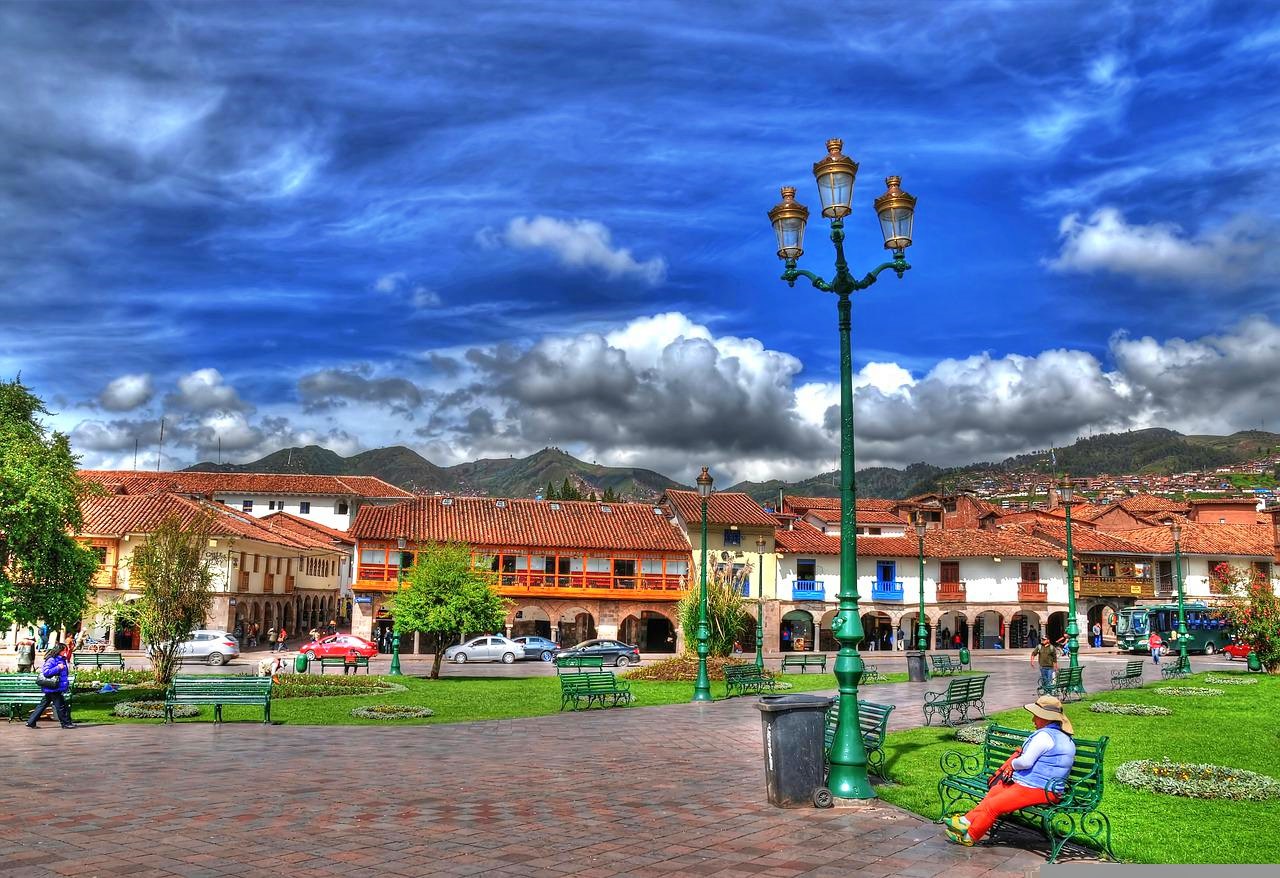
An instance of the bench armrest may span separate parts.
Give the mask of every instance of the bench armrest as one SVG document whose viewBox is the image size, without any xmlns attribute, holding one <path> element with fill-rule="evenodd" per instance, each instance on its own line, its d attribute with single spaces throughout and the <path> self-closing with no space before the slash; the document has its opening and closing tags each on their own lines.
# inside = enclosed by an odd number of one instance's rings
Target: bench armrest
<svg viewBox="0 0 1280 878">
<path fill-rule="evenodd" d="M 945 689 L 944 691 L 926 691 L 925 696 L 925 704 L 932 704 L 944 699 L 948 693 Z"/>
<path fill-rule="evenodd" d="M 940 767 L 945 776 L 952 777 L 979 777 L 983 762 L 981 755 L 955 750 L 947 750 L 940 759 Z"/>
</svg>

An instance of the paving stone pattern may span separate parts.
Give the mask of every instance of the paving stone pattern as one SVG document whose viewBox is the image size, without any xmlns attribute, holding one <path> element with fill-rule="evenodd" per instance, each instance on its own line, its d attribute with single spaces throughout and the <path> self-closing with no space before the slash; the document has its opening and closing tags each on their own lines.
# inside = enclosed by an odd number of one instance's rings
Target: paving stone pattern
<svg viewBox="0 0 1280 878">
<path fill-rule="evenodd" d="M 258 723 L 88 726 L 66 732 L 49 723 L 32 732 L 16 723 L 0 727 L 0 876 L 237 876 L 250 875 L 529 876 L 807 876 L 1019 878 L 1044 863 L 1043 848 L 1028 834 L 969 849 L 946 845 L 936 825 L 880 801 L 856 810 L 776 809 L 765 802 L 760 721 L 749 697 L 725 702 L 590 712 L 494 722 L 412 727 L 265 727 Z M 992 710 L 1025 702 L 1035 677 L 1030 667 L 1002 662 L 989 685 Z M 918 725 L 920 685 L 871 686 L 867 696 L 897 702 L 893 726 Z"/>
</svg>

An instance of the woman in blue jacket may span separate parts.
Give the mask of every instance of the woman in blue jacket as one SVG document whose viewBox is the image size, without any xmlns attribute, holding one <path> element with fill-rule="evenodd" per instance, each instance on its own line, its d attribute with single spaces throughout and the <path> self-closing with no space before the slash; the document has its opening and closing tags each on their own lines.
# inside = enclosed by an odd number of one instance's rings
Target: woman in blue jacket
<svg viewBox="0 0 1280 878">
<path fill-rule="evenodd" d="M 71 718 L 69 706 L 64 695 L 69 689 L 69 669 L 65 645 L 56 642 L 45 654 L 45 660 L 40 672 L 41 677 L 56 678 L 57 684 L 43 689 L 43 698 L 41 702 L 31 714 L 26 724 L 30 728 L 36 728 L 39 718 L 45 709 L 52 705 L 56 716 L 63 728 L 76 728 Z"/>
</svg>

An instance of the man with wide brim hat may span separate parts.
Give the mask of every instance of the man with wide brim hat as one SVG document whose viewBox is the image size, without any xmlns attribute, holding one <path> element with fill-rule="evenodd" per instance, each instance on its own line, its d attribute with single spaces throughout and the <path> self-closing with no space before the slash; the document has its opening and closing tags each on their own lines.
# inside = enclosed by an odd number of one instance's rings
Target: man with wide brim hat
<svg viewBox="0 0 1280 878">
<path fill-rule="evenodd" d="M 948 841 L 970 847 L 984 836 L 1000 817 L 1026 807 L 1057 802 L 1073 764 L 1076 750 L 1072 736 L 1075 731 L 1058 698 L 1046 695 L 1023 707 L 1032 714 L 1035 730 L 989 780 L 989 791 L 968 814 L 948 816 L 944 821 Z"/>
</svg>

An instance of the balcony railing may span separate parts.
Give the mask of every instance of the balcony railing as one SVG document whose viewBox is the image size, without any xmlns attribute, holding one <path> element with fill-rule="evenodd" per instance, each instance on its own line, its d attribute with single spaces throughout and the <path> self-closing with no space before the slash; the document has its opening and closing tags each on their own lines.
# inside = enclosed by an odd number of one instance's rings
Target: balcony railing
<svg viewBox="0 0 1280 878">
<path fill-rule="evenodd" d="M 237 591 L 242 592 L 248 592 L 250 589 L 250 576 L 249 571 L 242 570 L 237 573 Z"/>
<path fill-rule="evenodd" d="M 1019 600 L 1024 602 L 1041 603 L 1047 602 L 1047 583 L 1041 582 L 1028 582 L 1024 581 L 1019 583 Z"/>
<path fill-rule="evenodd" d="M 1155 597 L 1155 585 L 1150 578 L 1136 577 L 1088 575 L 1078 575 L 1076 586 L 1077 596 Z"/>
<path fill-rule="evenodd" d="M 265 594 L 274 593 L 275 574 L 269 573 L 264 573 L 263 582 L 263 593 Z"/>
<path fill-rule="evenodd" d="M 793 580 L 792 599 L 796 601 L 823 601 L 825 597 L 825 590 L 824 583 L 814 580 Z"/>
<path fill-rule="evenodd" d="M 899 602 L 903 601 L 903 583 L 898 581 L 873 580 L 871 596 L 873 600 L 888 601 L 895 601 Z"/>
<path fill-rule="evenodd" d="M 963 602 L 967 600 L 966 591 L 966 584 L 963 582 L 944 582 L 938 583 L 936 597 L 937 602 Z"/>
<path fill-rule="evenodd" d="M 293 593 L 295 585 L 295 579 L 293 575 L 284 576 L 284 593 L 287 594 Z"/>
</svg>

